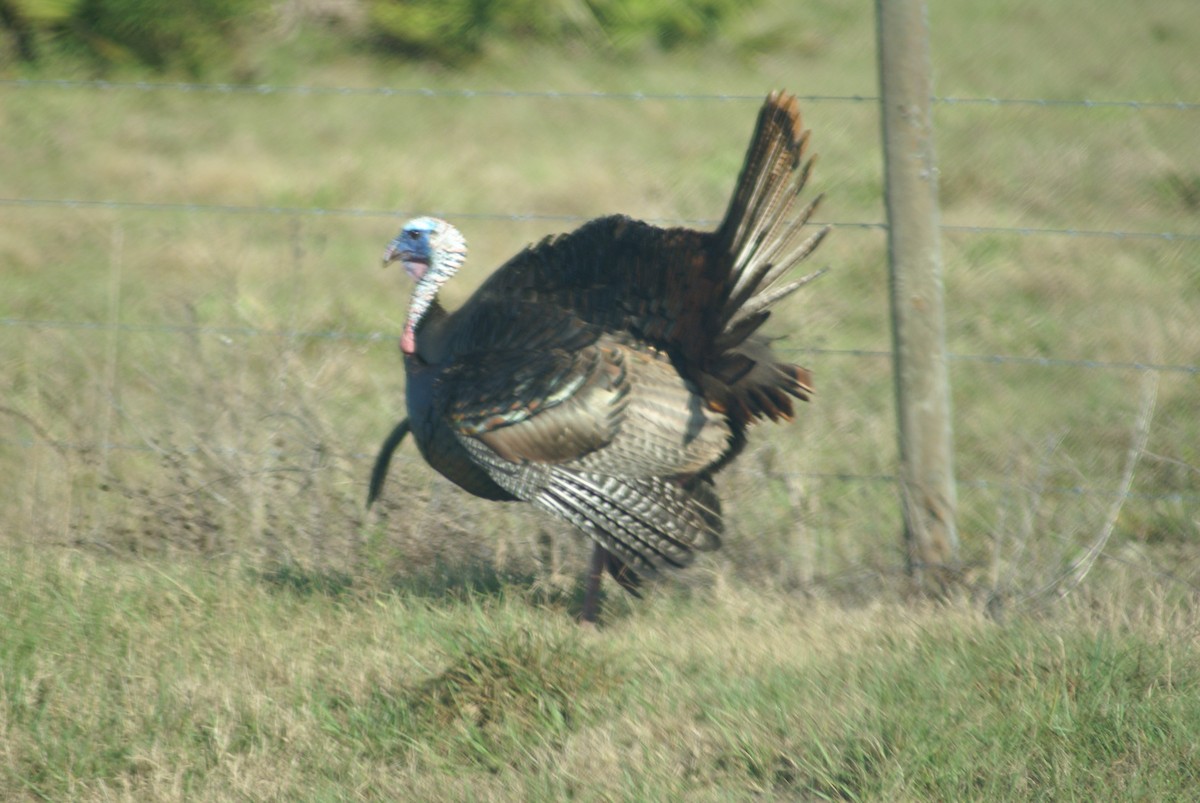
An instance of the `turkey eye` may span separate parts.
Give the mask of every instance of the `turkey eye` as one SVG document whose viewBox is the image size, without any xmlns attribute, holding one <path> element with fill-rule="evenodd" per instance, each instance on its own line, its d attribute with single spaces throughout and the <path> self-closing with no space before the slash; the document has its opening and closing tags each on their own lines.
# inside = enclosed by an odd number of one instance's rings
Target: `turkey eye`
<svg viewBox="0 0 1200 803">
<path fill-rule="evenodd" d="M 419 232 L 411 231 L 407 233 L 410 240 L 415 240 L 419 238 Z"/>
</svg>

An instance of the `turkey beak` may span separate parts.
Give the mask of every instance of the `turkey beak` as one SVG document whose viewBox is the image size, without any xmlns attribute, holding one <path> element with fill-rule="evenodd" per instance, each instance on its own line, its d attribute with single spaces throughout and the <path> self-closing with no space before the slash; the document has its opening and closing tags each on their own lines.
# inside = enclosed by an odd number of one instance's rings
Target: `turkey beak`
<svg viewBox="0 0 1200 803">
<path fill-rule="evenodd" d="M 420 281 L 429 267 L 427 259 L 417 256 L 405 243 L 394 242 L 388 246 L 383 257 L 382 264 L 385 268 L 394 261 L 401 261 L 407 273 L 415 281 Z"/>
<path fill-rule="evenodd" d="M 388 246 L 383 256 L 382 263 L 383 268 L 387 266 L 401 257 L 401 251 L 394 242 Z"/>
</svg>

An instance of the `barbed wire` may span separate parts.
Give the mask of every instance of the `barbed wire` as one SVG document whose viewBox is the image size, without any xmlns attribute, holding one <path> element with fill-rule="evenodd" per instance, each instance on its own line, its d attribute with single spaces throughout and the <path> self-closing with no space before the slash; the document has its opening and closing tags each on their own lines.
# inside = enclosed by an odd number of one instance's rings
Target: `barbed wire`
<svg viewBox="0 0 1200 803">
<path fill-rule="evenodd" d="M 1200 241 L 1200 233 L 1158 232 L 1120 230 L 1104 230 L 1069 228 L 1013 227 L 944 224 L 940 227 L 943 232 L 950 233 L 985 234 L 1005 234 L 1021 236 L 1034 236 L 1049 235 L 1084 238 L 1105 238 L 1121 240 L 1128 239 L 1154 239 L 1168 241 Z M 886 229 L 886 224 L 880 223 L 878 227 Z"/>
<path fill-rule="evenodd" d="M 392 332 L 361 332 L 337 330 L 266 329 L 244 326 L 219 326 L 192 324 L 152 324 L 12 318 L 0 318 L 0 325 L 26 328 L 102 330 L 137 333 L 200 334 L 224 337 L 270 337 L 284 339 L 337 340 L 376 342 L 394 339 L 399 334 Z M 1134 361 L 1120 361 L 1017 355 L 948 353 L 948 359 L 958 361 L 1028 365 L 1042 367 L 1071 367 L 1093 369 L 1149 371 L 1200 374 L 1200 366 L 1193 365 Z M 776 349 L 783 354 L 811 354 L 848 357 L 892 358 L 891 350 L 812 347 L 784 347 Z"/>
<path fill-rule="evenodd" d="M 276 216 L 319 217 L 372 217 L 402 219 L 427 215 L 446 219 L 513 222 L 542 221 L 568 223 L 583 223 L 593 218 L 585 215 L 540 213 L 489 213 L 442 210 L 392 210 L 344 207 L 297 207 L 289 206 L 127 201 L 106 199 L 27 198 L 0 197 L 0 206 L 16 207 L 93 208 L 127 211 L 230 214 L 262 214 Z M 952 234 L 996 234 L 1028 237 L 1037 236 L 1056 236 L 1126 240 L 1135 239 L 1192 242 L 1200 242 L 1200 233 L 1013 226 L 1014 227 L 946 224 L 941 226 L 941 231 Z M 887 231 L 887 223 L 874 221 L 814 221 L 812 225 L 836 228 Z M 720 220 L 705 218 L 647 218 L 646 223 L 670 226 L 716 226 Z"/>
<path fill-rule="evenodd" d="M 1131 361 L 1122 361 L 1036 356 L 989 354 L 969 354 L 950 352 L 946 356 L 949 361 L 1020 365 L 1043 367 L 1064 367 L 1090 369 L 1146 371 L 1200 375 L 1200 366 L 1196 365 Z M 838 356 L 884 358 L 891 359 L 893 351 L 880 349 L 838 349 L 818 347 L 779 347 L 774 349 L 781 354 L 812 354 Z"/>
<path fill-rule="evenodd" d="M 264 337 L 294 340 L 321 340 L 367 342 L 387 341 L 398 337 L 398 332 L 329 330 L 269 329 L 246 326 L 223 326 L 196 324 L 129 323 L 102 321 L 83 321 L 0 317 L 0 326 L 35 329 L 110 331 L 134 333 L 211 335 L 219 337 Z M 1041 367 L 1068 367 L 1088 369 L 1148 371 L 1200 375 L 1200 365 L 1037 356 L 990 354 L 967 354 L 950 352 L 946 357 L 953 361 L 1022 365 Z M 872 349 L 784 346 L 775 348 L 780 354 L 804 354 L 843 357 L 891 359 L 892 351 L 884 349 Z"/>
<path fill-rule="evenodd" d="M 254 84 L 187 82 L 115 81 L 99 79 L 42 79 L 20 78 L 0 80 L 0 86 L 19 89 L 85 89 L 109 91 L 171 91 L 195 93 L 266 95 L 312 95 L 453 98 L 520 98 L 562 100 L 588 99 L 603 100 L 649 101 L 760 102 L 763 94 L 665 92 L 637 90 L 630 91 L 516 90 L 511 89 L 296 85 L 263 83 Z M 1124 108 L 1136 110 L 1166 109 L 1180 111 L 1200 111 L 1200 102 L 1177 100 L 1171 101 L 1029 98 L 934 96 L 933 102 L 948 105 L 1031 106 L 1049 108 Z M 833 95 L 810 94 L 797 96 L 799 100 L 807 102 L 861 103 L 879 103 L 879 96 L 867 94 Z"/>
<path fill-rule="evenodd" d="M 40 442 L 57 450 L 82 453 L 111 452 L 128 452 L 154 454 L 173 452 L 192 455 L 211 454 L 227 457 L 262 459 L 268 457 L 285 461 L 291 458 L 310 456 L 314 448 L 293 450 L 273 449 L 258 450 L 208 446 L 186 446 L 98 442 L 79 442 L 62 440 L 0 437 L 0 443 L 21 448 L 35 448 Z M 1200 493 L 1185 491 L 1158 492 L 1138 491 L 1123 492 L 1113 489 L 1079 485 L 1051 485 L 1039 486 L 1038 493 L 1060 496 L 1137 499 L 1147 501 L 1200 501 Z M 872 484 L 891 484 L 897 482 L 896 475 L 888 473 L 862 474 L 847 472 L 771 471 L 768 476 L 773 479 L 793 479 Z M 959 487 L 986 490 L 1014 491 L 1028 487 L 1019 482 L 960 478 L 955 481 Z M 341 458 L 363 462 L 374 461 L 376 454 L 355 451 L 340 453 Z M 392 462 L 423 466 L 423 459 L 411 455 L 395 454 Z M 734 466 L 733 473 L 748 473 Z"/>
</svg>

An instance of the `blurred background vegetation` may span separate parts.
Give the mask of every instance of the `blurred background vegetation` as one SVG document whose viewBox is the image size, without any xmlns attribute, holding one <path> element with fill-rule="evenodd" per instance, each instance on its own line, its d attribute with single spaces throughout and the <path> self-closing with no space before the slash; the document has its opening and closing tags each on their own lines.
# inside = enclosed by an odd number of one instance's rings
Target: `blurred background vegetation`
<svg viewBox="0 0 1200 803">
<path fill-rule="evenodd" d="M 7 60 L 34 66 L 51 57 L 68 56 L 101 73 L 130 66 L 185 73 L 198 78 L 232 63 L 244 71 L 253 68 L 249 52 L 273 37 L 292 35 L 302 28 L 308 34 L 335 38 L 349 48 L 367 48 L 381 54 L 456 66 L 471 61 L 491 48 L 529 42 L 608 49 L 622 53 L 708 41 L 735 12 L 753 4 L 737 0 L 421 0 L 289 0 L 268 5 L 245 0 L 0 0 L 0 20 L 11 54 Z"/>
</svg>

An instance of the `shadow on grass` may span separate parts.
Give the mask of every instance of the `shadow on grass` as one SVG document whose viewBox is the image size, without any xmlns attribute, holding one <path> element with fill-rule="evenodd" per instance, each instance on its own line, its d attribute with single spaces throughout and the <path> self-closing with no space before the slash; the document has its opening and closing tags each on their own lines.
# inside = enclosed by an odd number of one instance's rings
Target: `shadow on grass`
<svg viewBox="0 0 1200 803">
<path fill-rule="evenodd" d="M 276 592 L 307 598 L 319 596 L 337 600 L 380 594 L 385 595 L 396 594 L 425 600 L 462 602 L 470 599 L 512 597 L 523 599 L 531 605 L 559 610 L 575 619 L 581 613 L 585 588 L 582 579 L 566 588 L 549 585 L 533 573 L 503 572 L 485 563 L 448 564 L 439 562 L 430 567 L 380 580 L 367 575 L 357 576 L 338 570 L 305 568 L 290 563 L 251 572 L 252 579 Z M 610 593 L 601 592 L 605 619 L 610 622 L 628 616 L 630 611 L 622 592 L 614 590 Z"/>
<path fill-rule="evenodd" d="M 292 565 L 280 565 L 264 570 L 252 570 L 250 574 L 251 578 L 273 590 L 301 597 L 325 596 L 332 598 L 340 598 L 348 596 L 354 590 L 354 579 L 346 573 L 329 570 L 309 570 Z"/>
</svg>

